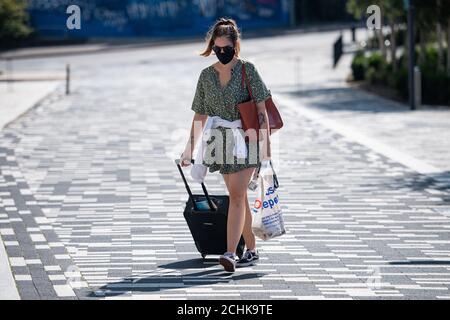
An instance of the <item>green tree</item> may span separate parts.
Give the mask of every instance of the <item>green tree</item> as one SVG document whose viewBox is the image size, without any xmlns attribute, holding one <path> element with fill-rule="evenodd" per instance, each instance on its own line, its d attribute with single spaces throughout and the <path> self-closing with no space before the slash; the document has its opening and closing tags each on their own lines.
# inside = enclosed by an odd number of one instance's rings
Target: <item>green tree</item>
<svg viewBox="0 0 450 320">
<path fill-rule="evenodd" d="M 447 0 L 438 0 L 437 5 L 437 9 L 436 16 L 438 27 L 439 32 L 438 38 L 438 42 L 440 53 L 440 67 L 443 71 L 445 69 L 444 66 L 445 59 L 444 58 L 444 45 L 445 33 L 447 33 L 447 72 L 450 77 L 450 2 Z"/>
<path fill-rule="evenodd" d="M 419 57 L 421 66 L 425 63 L 425 57 L 426 47 L 427 43 L 431 36 L 434 32 L 433 31 L 435 28 L 435 22 L 436 0 L 430 0 L 428 1 L 416 1 L 415 5 L 416 9 L 416 23 L 419 36 L 419 41 L 421 55 L 420 53 Z"/>
<path fill-rule="evenodd" d="M 450 75 L 450 15 L 447 20 L 447 73 L 449 77 Z"/>
<path fill-rule="evenodd" d="M 447 0 L 416 0 L 415 3 L 416 9 L 417 23 L 420 35 L 421 51 L 423 53 L 426 47 L 425 45 L 431 38 L 435 36 L 438 47 L 438 69 L 443 70 L 445 69 L 444 62 L 444 46 L 445 30 L 447 30 L 447 71 L 450 76 L 450 55 L 448 51 L 450 40 L 450 2 Z M 424 58 L 424 53 L 420 57 Z"/>
<path fill-rule="evenodd" d="M 385 17 L 390 27 L 391 31 L 391 59 L 394 72 L 398 71 L 397 54 L 397 45 L 396 38 L 398 30 L 398 24 L 405 19 L 405 12 L 402 1 L 396 0 L 384 0 L 382 6 L 385 12 Z"/>
<path fill-rule="evenodd" d="M 421 64 L 425 63 L 425 58 L 426 44 L 431 40 L 436 41 L 438 48 L 438 69 L 445 70 L 445 60 L 447 60 L 447 72 L 450 76 L 450 50 L 448 49 L 450 41 L 450 0 L 413 0 L 416 10 L 416 28 L 419 34 L 421 54 L 419 56 Z M 383 23 L 388 24 L 391 30 L 391 57 L 394 71 L 398 69 L 396 57 L 397 45 L 396 40 L 396 33 L 401 25 L 406 22 L 406 13 L 403 4 L 403 0 L 347 0 L 347 11 L 352 14 L 357 19 L 361 19 L 366 13 L 367 7 L 373 4 L 377 5 L 381 8 Z M 383 57 L 386 57 L 386 50 L 384 44 L 384 37 L 382 31 L 377 31 L 376 35 L 378 39 L 379 47 Z M 447 59 L 444 58 L 444 39 L 447 38 Z M 447 37 L 444 36 L 447 32 Z"/>
<path fill-rule="evenodd" d="M 366 11 L 369 6 L 373 4 L 376 4 L 377 1 L 363 0 L 348 0 L 347 3 L 347 11 L 351 14 L 357 19 L 361 19 L 366 16 Z"/>
<path fill-rule="evenodd" d="M 28 24 L 28 15 L 26 11 L 26 0 L 0 0 L 0 40 L 4 41 L 7 40 L 11 40 L 23 38 L 29 35 L 32 31 Z"/>
<path fill-rule="evenodd" d="M 392 28 L 398 17 L 402 14 L 399 8 L 402 3 L 401 0 L 349 0 L 347 3 L 347 11 L 355 17 L 356 19 L 360 19 L 366 15 L 367 8 L 372 5 L 376 5 L 380 7 L 381 11 L 381 30 L 374 30 L 375 34 L 378 39 L 378 47 L 380 48 L 382 56 L 386 59 L 387 53 L 384 36 L 384 31 L 383 33 L 384 26 L 387 22 L 391 28 L 392 36 L 395 37 L 396 28 Z M 396 44 L 394 38 L 394 54 L 396 51 Z M 391 48 L 391 56 L 392 54 L 392 46 Z"/>
<path fill-rule="evenodd" d="M 382 25 L 380 30 L 373 30 L 378 40 L 378 45 L 380 50 L 383 57 L 386 58 L 387 52 L 384 39 L 383 30 L 383 24 L 384 17 L 386 10 L 384 10 L 384 5 L 387 0 L 348 0 L 347 5 L 347 11 L 351 14 L 357 19 L 360 19 L 366 16 L 367 8 L 372 5 L 378 5 L 381 10 L 381 15 Z"/>
</svg>

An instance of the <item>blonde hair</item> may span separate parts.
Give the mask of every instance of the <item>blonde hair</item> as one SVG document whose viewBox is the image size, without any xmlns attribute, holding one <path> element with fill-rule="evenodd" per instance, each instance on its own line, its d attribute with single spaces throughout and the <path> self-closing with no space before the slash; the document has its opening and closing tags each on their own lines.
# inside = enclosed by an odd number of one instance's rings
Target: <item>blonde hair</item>
<svg viewBox="0 0 450 320">
<path fill-rule="evenodd" d="M 211 54 L 215 39 L 219 37 L 225 36 L 229 38 L 233 43 L 234 48 L 235 46 L 236 54 L 239 58 L 240 46 L 240 42 L 241 34 L 239 29 L 235 20 L 230 18 L 219 18 L 215 23 L 208 31 L 205 39 L 207 44 L 206 49 L 199 55 L 207 57 Z"/>
</svg>

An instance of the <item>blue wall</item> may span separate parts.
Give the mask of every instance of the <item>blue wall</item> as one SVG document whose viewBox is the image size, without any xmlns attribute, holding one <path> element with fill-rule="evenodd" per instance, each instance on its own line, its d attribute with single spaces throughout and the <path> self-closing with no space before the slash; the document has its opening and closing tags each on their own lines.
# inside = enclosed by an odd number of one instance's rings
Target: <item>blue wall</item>
<svg viewBox="0 0 450 320">
<path fill-rule="evenodd" d="M 193 35 L 204 35 L 212 23 L 220 17 L 225 16 L 234 18 L 242 31 L 261 28 L 289 26 L 290 17 L 289 6 L 289 0 L 165 0 L 28 0 L 31 23 L 40 36 L 63 38 L 114 37 L 159 37 Z M 67 30 L 66 21 L 69 16 L 66 12 L 67 6 L 77 4 L 81 9 L 81 30 Z"/>
</svg>

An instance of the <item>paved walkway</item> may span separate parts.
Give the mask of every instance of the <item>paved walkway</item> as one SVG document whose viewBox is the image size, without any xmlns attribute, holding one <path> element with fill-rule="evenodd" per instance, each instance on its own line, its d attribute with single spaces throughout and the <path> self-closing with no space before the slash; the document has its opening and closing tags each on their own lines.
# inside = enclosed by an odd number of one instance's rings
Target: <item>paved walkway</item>
<svg viewBox="0 0 450 320">
<path fill-rule="evenodd" d="M 32 106 L 36 104 L 49 94 L 54 91 L 61 82 L 59 81 L 22 81 L 18 82 L 0 82 L 0 130 L 4 127 L 24 113 L 28 111 Z"/>
<path fill-rule="evenodd" d="M 275 240 L 259 243 L 261 262 L 258 266 L 240 269 L 233 275 L 225 274 L 214 259 L 201 260 L 182 215 L 182 208 L 187 196 L 172 159 L 178 156 L 188 132 L 192 113 L 189 109 L 198 72 L 209 62 L 185 59 L 185 53 L 194 47 L 182 46 L 127 55 L 127 60 L 119 63 L 116 56 L 99 56 L 94 67 L 80 69 L 72 95 L 68 98 L 57 92 L 1 132 L 0 143 L 0 218 L 1 233 L 21 298 L 38 299 L 144 298 L 217 299 L 449 299 L 450 278 L 449 221 L 450 211 L 448 187 L 333 130 L 300 110 L 309 107 L 286 93 L 286 75 L 272 77 L 279 69 L 270 70 L 256 52 L 265 47 L 289 48 L 294 41 L 313 48 L 328 43 L 336 34 L 324 34 L 252 40 L 247 42 L 256 51 L 246 54 L 260 65 L 264 76 L 280 82 L 271 84 L 275 95 L 290 101 L 279 105 L 287 122 L 274 144 L 276 164 L 281 185 L 280 196 L 285 215 L 288 234 Z M 224 194 L 225 187 L 219 175 L 210 174 L 207 183 L 211 193 Z M 326 47 L 315 53 L 318 57 L 325 56 Z"/>
<path fill-rule="evenodd" d="M 23 81 L 19 82 L 0 82 L 0 129 L 2 129 L 26 112 L 55 90 L 60 83 L 57 81 Z M 20 298 L 11 270 L 11 260 L 10 262 L 2 240 L 0 236 L 0 299 L 16 300 Z M 12 230 L 1 228 L 0 235 L 7 235 Z M 0 206 L 5 207 L 6 203 L 0 195 Z M 0 222 L 8 216 L 2 213 Z"/>
<path fill-rule="evenodd" d="M 419 172 L 428 173 L 434 173 L 446 171 L 450 171 L 450 164 L 448 158 L 450 147 L 450 108 L 425 106 L 411 113 L 407 105 L 397 103 L 345 85 L 339 86 L 315 88 L 305 88 L 299 91 L 289 93 L 290 98 L 320 116 L 343 125 L 355 135 L 362 135 L 373 138 L 381 143 L 390 146 L 406 155 L 422 161 L 428 168 L 424 169 L 418 168 Z"/>
<path fill-rule="evenodd" d="M 0 238 L 0 296 L 0 300 L 16 300 L 20 299 L 20 297 L 16 287 L 14 278 L 11 272 L 9 260 L 4 247 L 3 243 Z"/>
<path fill-rule="evenodd" d="M 270 80 L 270 85 L 276 91 L 297 104 L 301 105 L 306 112 L 312 112 L 323 118 L 343 126 L 355 136 L 364 136 L 376 140 L 380 144 L 394 148 L 398 153 L 402 153 L 404 158 L 413 158 L 422 162 L 429 169 L 422 171 L 433 173 L 450 171 L 450 164 L 448 158 L 450 147 L 450 108 L 424 106 L 419 110 L 411 112 L 406 104 L 398 103 L 352 87 L 345 80 L 349 74 L 352 55 L 345 55 L 341 60 L 336 69 L 332 69 L 331 57 L 327 45 L 336 38 L 327 33 L 327 37 L 312 37 L 304 36 L 294 41 L 293 48 L 289 50 L 283 47 L 282 40 L 274 40 L 274 47 L 280 47 L 284 55 L 278 55 L 273 52 L 252 55 L 258 64 L 265 77 Z M 350 43 L 350 33 L 344 33 L 344 43 Z M 359 30 L 357 38 L 361 40 L 365 38 L 365 32 Z"/>
</svg>

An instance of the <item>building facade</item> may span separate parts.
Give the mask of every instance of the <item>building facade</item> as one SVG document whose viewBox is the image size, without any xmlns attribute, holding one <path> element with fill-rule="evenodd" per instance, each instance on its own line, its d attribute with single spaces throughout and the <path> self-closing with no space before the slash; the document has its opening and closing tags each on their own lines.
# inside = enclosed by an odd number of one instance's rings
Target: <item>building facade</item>
<svg viewBox="0 0 450 320">
<path fill-rule="evenodd" d="M 224 16 L 236 19 L 242 31 L 266 28 L 288 27 L 292 23 L 291 16 L 294 0 L 134 0 L 28 0 L 31 25 L 36 31 L 39 37 L 71 39 L 69 38 L 134 37 L 181 37 L 189 35 L 204 35 L 209 26 L 217 19 Z M 76 5 L 80 10 L 80 29 L 67 28 L 67 20 L 73 18 L 73 11 L 66 11 L 72 5 Z"/>
</svg>

